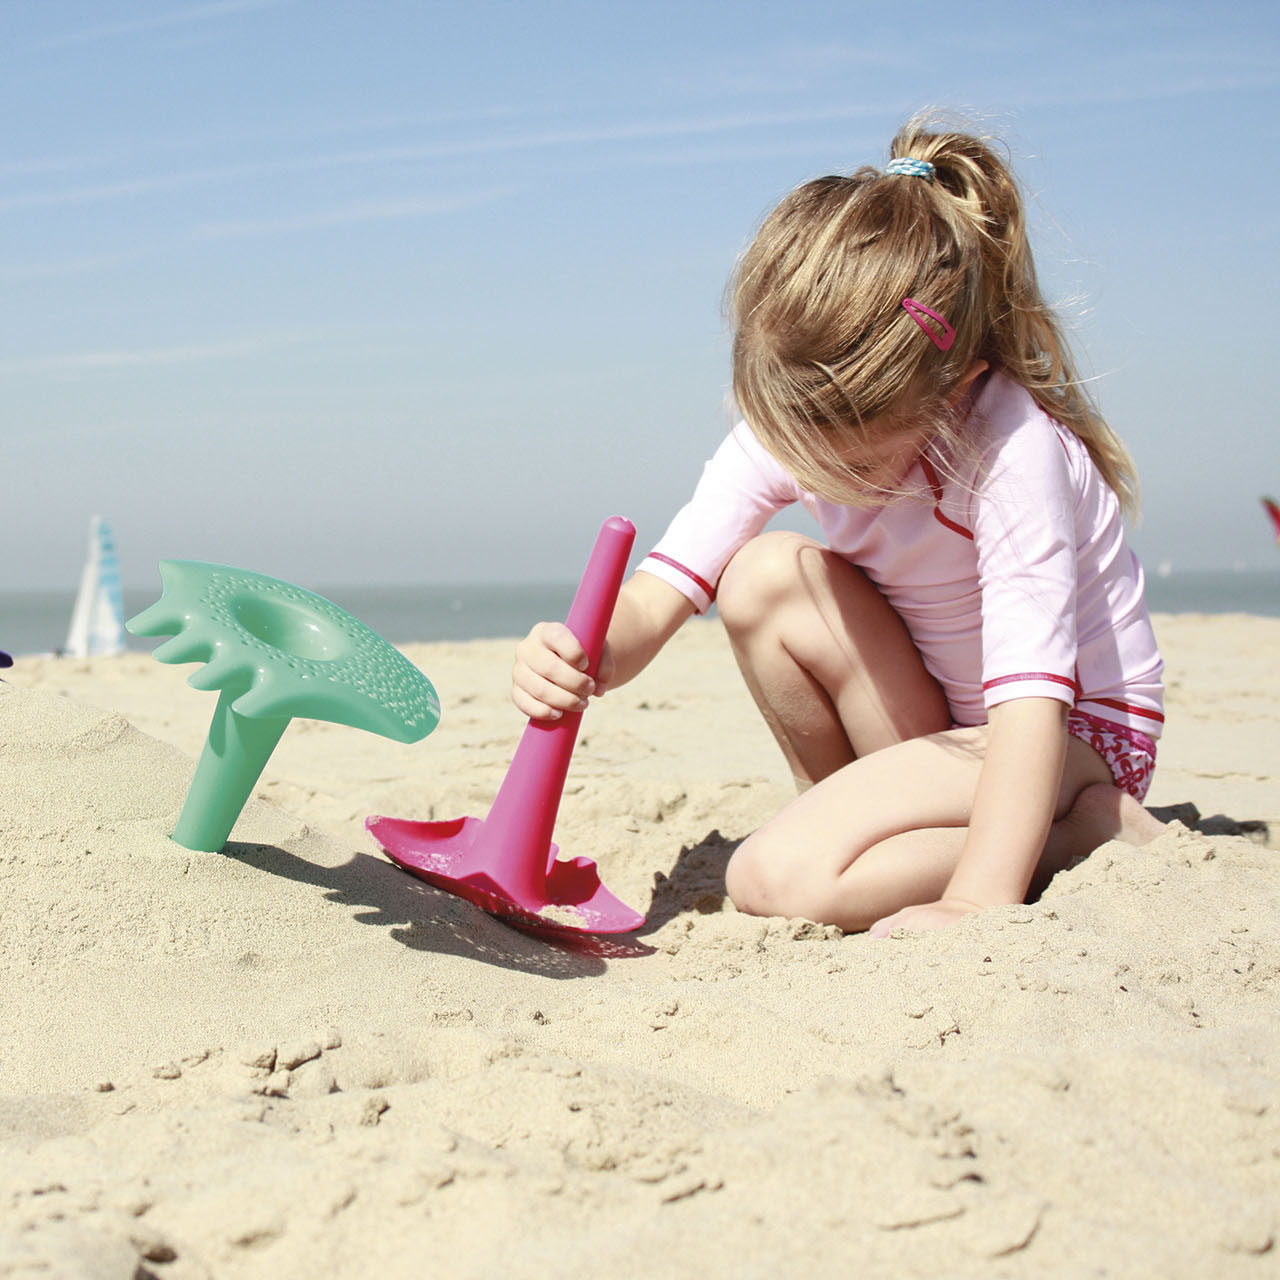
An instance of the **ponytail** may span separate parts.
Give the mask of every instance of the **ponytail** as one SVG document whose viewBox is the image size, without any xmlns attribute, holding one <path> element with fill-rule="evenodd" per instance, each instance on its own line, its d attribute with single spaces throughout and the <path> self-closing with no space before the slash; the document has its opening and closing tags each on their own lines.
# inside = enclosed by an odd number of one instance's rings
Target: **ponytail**
<svg viewBox="0 0 1280 1280">
<path fill-rule="evenodd" d="M 1128 515 L 1137 511 L 1137 485 L 1134 464 L 1081 383 L 1057 316 L 1041 297 L 1027 235 L 1023 199 L 1009 167 L 986 141 L 962 132 L 935 129 L 924 115 L 909 120 L 893 141 L 887 173 L 865 166 L 849 176 L 816 179 L 793 192 L 770 214 L 740 262 L 733 285 L 735 399 L 765 444 L 805 486 L 821 492 L 853 430 L 857 438 L 891 434 L 909 416 L 935 418 L 941 435 L 959 435 L 944 409 L 948 393 L 979 358 L 1021 383 L 1042 409 L 1080 437 Z"/>
<path fill-rule="evenodd" d="M 1027 233 L 1024 201 L 1010 168 L 987 141 L 959 132 L 930 130 L 927 117 L 917 115 L 893 139 L 891 154 L 927 161 L 934 166 L 937 187 L 947 195 L 938 201 L 971 224 L 982 263 L 985 349 L 974 353 L 1022 384 L 1044 411 L 1075 433 L 1082 441 L 1127 514 L 1135 516 L 1139 500 L 1136 470 L 1127 449 L 1102 416 L 1080 378 L 1058 317 L 1041 295 Z"/>
</svg>

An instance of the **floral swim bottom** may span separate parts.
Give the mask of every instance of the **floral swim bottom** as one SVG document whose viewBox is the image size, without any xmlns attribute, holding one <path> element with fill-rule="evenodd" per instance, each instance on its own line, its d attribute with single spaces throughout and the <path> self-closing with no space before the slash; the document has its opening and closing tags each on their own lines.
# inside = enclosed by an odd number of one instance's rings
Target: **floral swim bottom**
<svg viewBox="0 0 1280 1280">
<path fill-rule="evenodd" d="M 1139 801 L 1143 800 L 1149 788 L 1155 767 L 1156 745 L 1154 740 L 1140 731 L 1073 709 L 1068 713 L 1067 732 L 1089 745 L 1101 756 L 1111 770 L 1116 785 Z"/>
</svg>

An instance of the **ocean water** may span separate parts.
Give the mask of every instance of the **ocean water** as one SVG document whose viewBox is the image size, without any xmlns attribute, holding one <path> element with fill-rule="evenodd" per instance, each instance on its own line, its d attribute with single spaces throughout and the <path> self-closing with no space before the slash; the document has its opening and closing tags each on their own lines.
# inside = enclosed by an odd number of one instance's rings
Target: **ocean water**
<svg viewBox="0 0 1280 1280">
<path fill-rule="evenodd" d="M 316 589 L 321 594 L 392 642 L 442 641 L 521 636 L 539 619 L 565 617 L 577 584 L 520 584 L 392 586 L 388 587 L 354 586 Z M 62 592 L 0 592 L 0 648 L 14 655 L 52 653 L 65 644 L 75 597 L 74 589 Z M 124 589 L 126 619 L 135 615 L 158 599 L 158 589 Z M 163 640 L 129 637 L 128 648 L 147 652 Z"/>
<path fill-rule="evenodd" d="M 522 584 L 358 586 L 322 588 L 318 591 L 394 643 L 447 641 L 521 636 L 538 620 L 566 616 L 576 584 Z M 1280 617 L 1280 567 L 1273 570 L 1171 572 L 1166 576 L 1148 574 L 1148 601 L 1153 612 L 1217 614 L 1239 612 Z M 53 652 L 64 644 L 74 601 L 74 589 L 63 592 L 0 592 L 0 648 L 16 655 Z M 132 616 L 156 600 L 156 591 L 125 589 L 126 617 Z M 148 652 L 158 641 L 130 638 L 129 647 Z"/>
<path fill-rule="evenodd" d="M 1280 553 L 1276 568 L 1269 570 L 1174 571 L 1162 576 L 1160 572 L 1147 570 L 1147 600 L 1152 613 L 1245 613 L 1273 617 L 1280 616 Z"/>
</svg>

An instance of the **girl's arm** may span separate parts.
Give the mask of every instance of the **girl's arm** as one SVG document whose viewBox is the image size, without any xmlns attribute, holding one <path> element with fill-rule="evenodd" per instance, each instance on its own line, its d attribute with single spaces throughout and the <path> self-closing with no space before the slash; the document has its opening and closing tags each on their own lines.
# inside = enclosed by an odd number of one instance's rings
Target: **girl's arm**
<svg viewBox="0 0 1280 1280">
<path fill-rule="evenodd" d="M 1049 698 L 1031 697 L 1007 701 L 991 708 L 989 739 L 960 860 L 940 901 L 908 907 L 875 923 L 868 934 L 886 938 L 895 927 L 919 931 L 940 928 L 986 906 L 1023 902 L 1054 820 L 1066 754 L 1066 703 Z"/>
<path fill-rule="evenodd" d="M 585 673 L 589 661 L 580 643 L 565 624 L 558 622 L 538 623 L 517 647 L 512 682 L 512 699 L 521 712 L 533 719 L 558 720 L 567 711 L 584 710 L 587 698 L 623 684 L 640 672 L 695 610 L 693 603 L 673 586 L 643 571 L 635 573 L 622 587 L 610 623 L 601 659 L 594 681 Z"/>
</svg>

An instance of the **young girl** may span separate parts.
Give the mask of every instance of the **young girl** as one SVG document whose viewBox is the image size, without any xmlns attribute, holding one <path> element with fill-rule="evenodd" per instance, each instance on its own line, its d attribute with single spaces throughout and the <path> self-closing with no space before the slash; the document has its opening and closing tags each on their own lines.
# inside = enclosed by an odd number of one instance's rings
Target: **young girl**
<svg viewBox="0 0 1280 1280">
<path fill-rule="evenodd" d="M 1161 663 L 1121 518 L 1137 501 L 1132 461 L 1081 388 L 1057 319 L 1039 295 L 1016 182 L 990 145 L 960 132 L 933 131 L 917 118 L 896 136 L 889 165 L 811 181 L 787 196 L 766 220 L 738 267 L 733 292 L 733 387 L 741 421 L 707 465 L 691 500 L 623 588 L 594 683 L 578 642 L 562 623 L 539 623 L 517 648 L 512 698 L 525 715 L 552 719 L 636 675 L 686 619 L 716 602 L 747 684 L 789 763 L 801 795 L 737 848 L 727 869 L 727 893 L 742 912 L 804 917 L 878 935 L 942 927 L 985 906 L 1020 902 L 1065 866 L 1112 837 L 1142 844 L 1162 828 L 1139 804 L 1149 784 L 1162 717 Z M 797 501 L 813 514 L 827 542 L 763 529 L 772 514 Z"/>
</svg>

